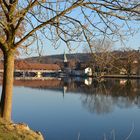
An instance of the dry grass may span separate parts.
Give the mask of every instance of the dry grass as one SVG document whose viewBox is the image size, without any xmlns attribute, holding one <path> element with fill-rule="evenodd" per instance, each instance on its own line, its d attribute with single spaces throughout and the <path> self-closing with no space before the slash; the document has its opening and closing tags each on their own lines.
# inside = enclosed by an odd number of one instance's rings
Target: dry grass
<svg viewBox="0 0 140 140">
<path fill-rule="evenodd" d="M 42 133 L 32 131 L 26 124 L 15 124 L 10 122 L 6 122 L 2 119 L 0 119 L 0 140 L 43 140 L 43 138 L 41 134 Z"/>
</svg>

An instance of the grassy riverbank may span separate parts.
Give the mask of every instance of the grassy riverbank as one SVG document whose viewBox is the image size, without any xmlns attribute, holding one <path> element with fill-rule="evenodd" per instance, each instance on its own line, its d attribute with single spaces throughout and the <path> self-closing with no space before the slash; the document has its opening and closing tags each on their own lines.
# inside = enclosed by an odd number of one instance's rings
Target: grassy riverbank
<svg viewBox="0 0 140 140">
<path fill-rule="evenodd" d="M 0 140 L 43 140 L 43 138 L 41 134 L 42 133 L 32 131 L 26 124 L 15 124 L 10 122 L 4 121 L 4 120 L 0 118 Z"/>
</svg>

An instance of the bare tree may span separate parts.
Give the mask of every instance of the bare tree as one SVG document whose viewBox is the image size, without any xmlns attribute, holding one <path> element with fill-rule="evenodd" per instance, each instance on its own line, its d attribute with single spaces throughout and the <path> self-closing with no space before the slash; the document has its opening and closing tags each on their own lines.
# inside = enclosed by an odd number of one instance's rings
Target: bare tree
<svg viewBox="0 0 140 140">
<path fill-rule="evenodd" d="M 116 61 L 114 61 L 115 64 L 114 65 L 116 64 L 117 69 L 118 67 L 119 73 L 125 74 L 129 76 L 134 74 L 138 74 L 136 73 L 140 70 L 138 70 L 139 60 L 139 52 L 136 50 L 134 50 L 130 48 L 121 48 L 121 51 L 118 51 L 117 55 L 116 53 L 116 59 L 117 57 Z"/>
<path fill-rule="evenodd" d="M 90 62 L 89 62 L 90 64 L 89 65 L 93 68 L 93 72 L 94 76 L 96 73 L 96 76 L 100 76 L 104 72 L 109 72 L 109 71 L 113 66 L 112 67 L 113 57 L 113 52 L 112 54 L 113 48 L 113 42 L 111 40 L 103 39 L 96 39 L 98 40 L 93 40 L 91 44 L 90 49 L 89 47 L 85 47 L 83 51 L 89 54 L 91 58 Z"/>
<path fill-rule="evenodd" d="M 71 49 L 70 46 L 73 41 L 76 45 L 82 42 L 86 42 L 90 46 L 91 42 L 95 37 L 99 37 L 104 36 L 108 37 L 111 35 L 115 37 L 115 39 L 122 36 L 120 28 L 126 29 L 126 28 L 131 31 L 131 28 L 128 21 L 138 19 L 138 15 L 140 14 L 139 9 L 140 4 L 139 0 L 102 0 L 54 0 L 0 0 L 0 30 L 1 34 L 0 39 L 0 47 L 3 53 L 4 57 L 4 72 L 2 92 L 1 102 L 4 106 L 8 100 L 9 101 L 12 95 L 13 85 L 14 57 L 15 53 L 18 49 L 22 47 L 26 48 L 34 42 L 37 46 L 37 50 L 40 50 L 42 43 L 44 39 L 51 42 L 55 47 L 59 46 L 62 41 Z M 2 116 L 7 119 L 10 119 L 10 117 L 6 118 L 5 111 Z M 127 27 L 123 28 L 123 25 Z M 22 31 L 23 27 L 24 25 L 24 30 Z M 129 31 L 125 33 L 130 33 Z M 9 106 L 10 111 L 11 106 Z"/>
</svg>

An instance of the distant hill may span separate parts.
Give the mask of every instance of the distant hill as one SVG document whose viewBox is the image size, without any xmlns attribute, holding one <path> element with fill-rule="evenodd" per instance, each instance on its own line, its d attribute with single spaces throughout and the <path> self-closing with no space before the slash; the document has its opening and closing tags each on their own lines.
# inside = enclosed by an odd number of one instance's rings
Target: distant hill
<svg viewBox="0 0 140 140">
<path fill-rule="evenodd" d="M 45 63 L 49 64 L 54 63 L 58 63 L 63 62 L 63 56 L 65 55 L 61 54 L 59 55 L 51 55 L 47 56 L 35 57 L 26 58 L 26 61 L 34 63 Z M 78 53 L 74 54 L 66 54 L 66 56 L 68 60 L 69 61 L 73 61 L 71 60 L 77 61 L 86 62 L 90 60 L 90 54 L 86 53 Z"/>
</svg>

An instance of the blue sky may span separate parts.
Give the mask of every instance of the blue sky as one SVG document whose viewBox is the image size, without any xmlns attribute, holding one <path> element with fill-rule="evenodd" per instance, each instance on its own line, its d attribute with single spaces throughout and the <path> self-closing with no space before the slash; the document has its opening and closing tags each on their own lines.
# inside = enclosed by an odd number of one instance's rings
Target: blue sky
<svg viewBox="0 0 140 140">
<path fill-rule="evenodd" d="M 126 40 L 124 40 L 126 47 L 130 47 L 132 49 L 138 49 L 140 46 L 140 31 L 133 36 L 128 36 Z M 117 50 L 118 49 L 125 46 L 123 44 L 122 45 L 119 41 L 117 42 L 116 43 L 114 46 Z"/>
<path fill-rule="evenodd" d="M 80 44 L 78 48 L 74 47 L 76 46 L 76 43 L 71 44 L 74 46 L 71 46 L 77 49 L 72 50 L 74 51 L 69 52 L 69 50 L 65 44 L 63 43 L 61 43 L 59 47 L 56 50 L 52 45 L 52 44 L 45 39 L 43 37 L 42 41 L 43 39 L 43 48 L 41 52 L 41 55 L 47 55 L 60 54 L 64 53 L 64 50 L 66 53 L 75 53 L 79 52 L 79 53 L 83 52 L 83 50 L 86 45 L 82 43 Z M 138 31 L 138 33 L 133 36 L 129 36 L 125 39 L 127 40 L 123 40 L 125 44 L 126 47 L 129 47 L 134 49 L 138 49 L 140 46 L 140 31 Z M 22 55 L 23 59 L 25 57 L 38 56 L 38 52 L 33 48 L 36 48 L 36 44 L 34 42 L 34 45 L 33 43 L 29 49 L 29 52 L 33 52 L 28 54 L 30 54 L 29 56 L 24 54 Z M 78 18 L 82 23 L 83 21 L 86 23 L 88 22 L 86 21 L 85 21 L 84 16 L 78 16 L 77 18 L 78 13 L 79 13 L 79 9 L 75 9 L 74 11 L 69 14 L 71 15 L 67 14 L 70 16 L 75 17 L 76 19 Z M 121 41 L 119 41 L 115 43 L 113 47 L 114 49 L 118 49 L 122 47 L 124 47 L 124 45 L 119 42 Z M 93 15 L 94 18 L 93 23 L 97 23 L 101 20 L 100 19 L 97 14 L 95 13 L 96 16 L 94 17 Z M 135 29 L 138 28 L 140 28 L 140 25 L 138 24 L 136 24 L 130 23 L 131 27 Z M 102 29 L 104 29 L 104 27 L 105 27 L 103 22 L 100 22 L 100 24 L 97 24 L 98 27 Z M 116 23 L 120 25 L 120 28 L 122 24 L 121 24 L 120 20 L 115 20 Z M 90 10 L 88 10 L 86 11 L 87 15 L 88 15 L 92 14 Z M 95 30 L 90 28 L 91 30 L 91 32 L 97 31 L 98 32 L 96 29 Z M 110 17 L 110 20 L 114 21 L 112 17 L 112 20 Z M 32 23 L 36 24 L 36 20 L 35 22 Z M 126 27 L 122 28 L 125 29 L 126 29 Z M 100 33 L 97 33 L 97 34 L 98 35 Z M 47 34 L 48 36 L 50 35 L 48 34 Z M 29 28 L 30 30 L 30 27 Z M 47 32 L 47 29 L 46 30 Z"/>
<path fill-rule="evenodd" d="M 43 44 L 46 44 L 43 49 L 42 54 L 43 56 L 46 55 L 62 54 L 63 54 L 65 50 L 66 53 L 76 53 L 80 52 L 79 53 L 83 52 L 83 44 L 81 43 L 79 47 L 70 52 L 66 45 L 64 43 L 62 44 L 56 49 L 52 46 L 50 45 L 52 44 L 48 44 L 48 41 L 47 43 L 45 39 L 44 41 L 45 43 Z M 126 47 L 129 47 L 134 49 L 138 49 L 140 46 L 140 30 L 138 33 L 133 36 L 128 36 L 126 40 L 124 40 Z M 114 49 L 121 49 L 119 48 L 124 47 L 124 45 L 119 41 L 114 44 Z M 38 53 L 34 50 L 29 56 L 28 55 L 24 55 L 21 57 L 29 57 L 34 56 L 38 56 Z M 34 48 L 34 45 L 33 45 L 29 48 L 32 49 Z"/>
</svg>

